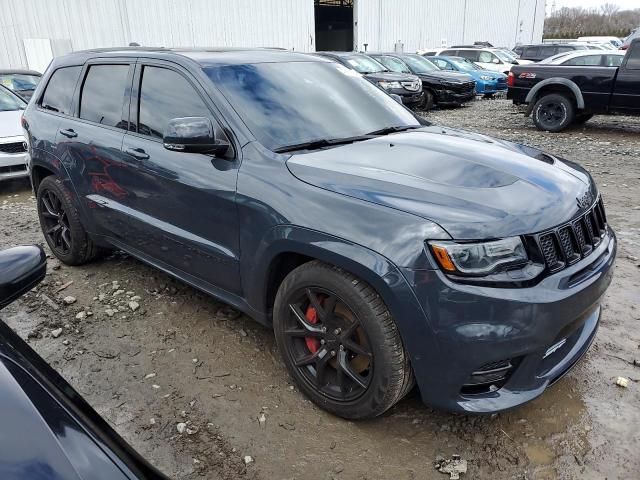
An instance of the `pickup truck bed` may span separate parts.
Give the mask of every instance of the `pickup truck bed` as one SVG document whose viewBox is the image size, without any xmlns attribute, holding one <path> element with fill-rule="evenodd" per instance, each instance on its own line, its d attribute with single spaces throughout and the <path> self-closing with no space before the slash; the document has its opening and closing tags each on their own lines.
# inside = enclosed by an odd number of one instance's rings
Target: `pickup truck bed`
<svg viewBox="0 0 640 480">
<path fill-rule="evenodd" d="M 513 100 L 514 104 L 529 105 L 525 113 L 533 116 L 534 122 L 539 129 L 550 131 L 560 131 L 575 123 L 582 123 L 596 114 L 621 114 L 640 115 L 640 40 L 636 40 L 631 45 L 620 67 L 572 66 L 533 64 L 522 66 L 514 66 L 509 73 L 507 98 Z"/>
</svg>

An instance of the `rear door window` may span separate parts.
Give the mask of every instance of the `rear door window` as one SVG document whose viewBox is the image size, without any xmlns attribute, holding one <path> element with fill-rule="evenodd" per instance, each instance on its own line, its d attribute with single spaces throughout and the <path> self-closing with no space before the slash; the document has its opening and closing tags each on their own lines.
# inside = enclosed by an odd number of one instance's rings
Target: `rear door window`
<svg viewBox="0 0 640 480">
<path fill-rule="evenodd" d="M 567 66 L 601 66 L 602 56 L 600 55 L 589 55 L 587 56 L 582 56 L 570 59 L 562 63 Z"/>
<path fill-rule="evenodd" d="M 129 71 L 129 65 L 90 65 L 81 90 L 79 118 L 104 125 L 126 129 L 128 116 L 123 114 L 123 109 Z"/>
<path fill-rule="evenodd" d="M 441 54 L 438 55 L 447 56 L 458 56 L 459 51 L 455 50 L 445 50 L 439 53 Z"/>
<path fill-rule="evenodd" d="M 557 47 L 557 53 L 561 53 L 570 52 L 574 51 L 574 48 L 566 46 L 561 46 Z"/>
<path fill-rule="evenodd" d="M 469 59 L 470 60 L 476 62 L 480 61 L 479 58 L 479 54 L 480 52 L 476 50 L 460 50 L 459 49 L 457 57 L 458 56 Z"/>
<path fill-rule="evenodd" d="M 52 75 L 47 85 L 41 100 L 40 105 L 44 109 L 68 115 L 70 115 L 74 90 L 82 68 L 81 66 L 72 66 L 57 69 Z"/>
<path fill-rule="evenodd" d="M 539 47 L 528 47 L 524 49 L 522 56 L 525 57 L 538 57 Z"/>
<path fill-rule="evenodd" d="M 558 53 L 558 47 L 554 46 L 542 46 L 544 47 L 540 47 L 538 56 L 543 58 L 547 58 L 554 55 Z"/>
<path fill-rule="evenodd" d="M 143 69 L 140 87 L 138 129 L 138 133 L 161 139 L 168 123 L 172 118 L 187 117 L 204 117 L 211 118 L 210 111 L 199 94 L 186 78 L 172 70 L 160 67 L 146 66 Z"/>
</svg>

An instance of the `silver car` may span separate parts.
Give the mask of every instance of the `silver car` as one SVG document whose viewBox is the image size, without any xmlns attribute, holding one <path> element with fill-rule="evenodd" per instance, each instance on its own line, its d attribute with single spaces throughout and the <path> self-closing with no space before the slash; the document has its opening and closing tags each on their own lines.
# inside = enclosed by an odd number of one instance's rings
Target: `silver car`
<svg viewBox="0 0 640 480">
<path fill-rule="evenodd" d="M 22 113 L 26 106 L 26 102 L 7 88 L 0 86 L 0 181 L 12 178 L 27 177 L 27 147 L 21 124 L 21 119 Z"/>
</svg>

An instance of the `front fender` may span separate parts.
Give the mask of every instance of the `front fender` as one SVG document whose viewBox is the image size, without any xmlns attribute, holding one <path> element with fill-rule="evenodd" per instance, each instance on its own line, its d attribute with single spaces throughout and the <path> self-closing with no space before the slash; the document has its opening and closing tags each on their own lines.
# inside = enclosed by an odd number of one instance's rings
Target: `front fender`
<svg viewBox="0 0 640 480">
<path fill-rule="evenodd" d="M 294 253 L 307 256 L 340 267 L 367 282 L 378 292 L 393 316 L 398 328 L 416 374 L 423 370 L 426 359 L 422 352 L 437 352 L 437 347 L 430 323 L 412 289 L 402 273 L 391 261 L 377 253 L 360 245 L 318 231 L 295 226 L 283 225 L 271 228 L 262 240 L 253 256 L 253 262 L 244 263 L 242 267 L 242 276 L 248 303 L 256 310 L 262 311 L 266 310 L 269 269 L 274 259 L 282 253 Z"/>
</svg>

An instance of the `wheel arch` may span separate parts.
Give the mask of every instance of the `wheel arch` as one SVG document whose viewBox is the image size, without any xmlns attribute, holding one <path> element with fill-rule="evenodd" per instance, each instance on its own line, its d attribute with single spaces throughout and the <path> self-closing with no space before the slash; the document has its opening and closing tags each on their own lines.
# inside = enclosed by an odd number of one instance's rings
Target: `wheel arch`
<svg viewBox="0 0 640 480">
<path fill-rule="evenodd" d="M 575 101 L 577 109 L 582 110 L 585 105 L 583 96 L 578 85 L 569 79 L 561 78 L 551 78 L 542 81 L 537 84 L 530 90 L 525 99 L 525 103 L 529 105 L 527 109 L 527 114 L 530 114 L 536 101 L 543 95 L 549 93 L 558 93 L 566 95 L 572 100 Z"/>
<path fill-rule="evenodd" d="M 270 320 L 274 298 L 280 285 L 288 273 L 302 264 L 316 260 L 341 268 L 369 283 L 380 295 L 393 313 L 393 305 L 395 296 L 392 291 L 393 286 L 400 282 L 407 284 L 399 270 L 390 260 L 363 246 L 320 232 L 301 227 L 281 226 L 271 229 L 261 243 L 261 247 L 255 253 L 252 260 L 243 265 L 242 277 L 248 303 L 256 310 L 265 312 Z"/>
<path fill-rule="evenodd" d="M 47 166 L 39 164 L 35 164 L 31 166 L 30 172 L 30 176 L 32 187 L 35 193 L 37 193 L 40 184 L 45 177 L 53 175 L 58 175 L 59 172 L 56 172 L 51 166 Z"/>
</svg>

